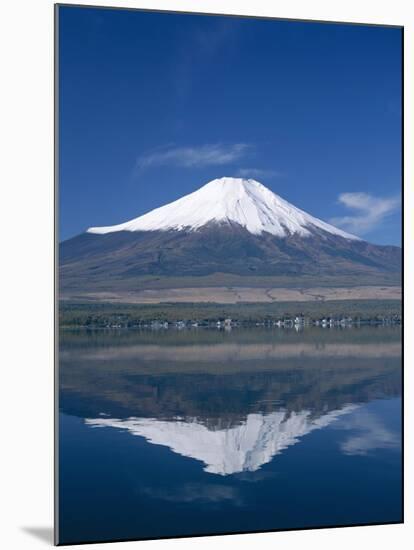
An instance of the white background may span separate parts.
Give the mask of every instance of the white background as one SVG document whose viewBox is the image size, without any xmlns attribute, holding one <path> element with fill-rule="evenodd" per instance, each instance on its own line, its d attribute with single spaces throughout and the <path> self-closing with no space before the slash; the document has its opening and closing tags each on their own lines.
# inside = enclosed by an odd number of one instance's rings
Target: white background
<svg viewBox="0 0 414 550">
<path fill-rule="evenodd" d="M 11 0 L 2 3 L 0 10 L 0 155 L 0 260 L 0 335 L 1 379 L 0 500 L 0 545 L 7 550 L 46 548 L 53 519 L 53 164 L 53 2 L 49 0 Z M 263 548 L 280 547 L 316 549 L 383 548 L 410 548 L 409 536 L 414 540 L 413 474 L 413 438 L 410 434 L 414 400 L 412 368 L 414 330 L 410 305 L 413 295 L 412 211 L 413 203 L 413 84 L 414 20 L 410 10 L 411 1 L 327 0 L 291 0 L 283 2 L 264 0 L 175 0 L 90 2 L 89 4 L 274 16 L 281 17 L 394 24 L 405 26 L 405 66 L 406 174 L 405 179 L 406 327 L 405 391 L 406 397 L 406 525 L 319 530 L 311 531 L 112 544 L 111 548 L 185 549 L 202 548 L 248 549 L 255 545 Z"/>
</svg>

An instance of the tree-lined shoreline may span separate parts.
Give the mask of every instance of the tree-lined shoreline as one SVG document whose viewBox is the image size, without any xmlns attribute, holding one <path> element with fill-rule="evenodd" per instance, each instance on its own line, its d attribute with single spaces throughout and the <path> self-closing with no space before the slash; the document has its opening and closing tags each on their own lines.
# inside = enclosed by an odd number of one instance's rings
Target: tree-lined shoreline
<svg viewBox="0 0 414 550">
<path fill-rule="evenodd" d="M 321 326 L 344 326 L 358 324 L 400 324 L 402 319 L 402 305 L 400 300 L 344 300 L 338 301 L 310 302 L 256 303 L 221 304 L 202 303 L 123 304 L 61 301 L 59 305 L 59 324 L 61 328 L 69 327 L 102 328 L 128 328 L 151 327 L 156 328 L 210 326 L 249 326 L 253 325 L 290 326 L 312 325 Z"/>
</svg>

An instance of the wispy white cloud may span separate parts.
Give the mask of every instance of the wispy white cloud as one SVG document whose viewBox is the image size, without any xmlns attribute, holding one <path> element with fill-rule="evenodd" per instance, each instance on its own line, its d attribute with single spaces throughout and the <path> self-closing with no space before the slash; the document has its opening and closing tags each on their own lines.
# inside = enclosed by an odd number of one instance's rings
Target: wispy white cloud
<svg viewBox="0 0 414 550">
<path fill-rule="evenodd" d="M 173 489 L 148 487 L 141 488 L 141 492 L 152 497 L 173 502 L 185 502 L 189 503 L 198 501 L 203 502 L 210 502 L 233 501 L 233 504 L 240 505 L 242 502 L 238 488 L 224 485 L 212 484 L 187 483 Z"/>
<path fill-rule="evenodd" d="M 265 178 L 269 178 L 280 177 L 284 174 L 278 171 L 270 169 L 252 168 L 240 168 L 236 173 L 238 176 L 242 177 L 261 178 L 259 177 Z"/>
<path fill-rule="evenodd" d="M 225 165 L 240 160 L 246 153 L 250 147 L 248 144 L 241 143 L 227 145 L 223 144 L 207 144 L 196 147 L 192 146 L 182 147 L 169 147 L 155 150 L 139 157 L 136 163 L 136 169 L 140 170 L 156 166 L 170 165 L 190 168 L 197 167 L 220 165 Z"/>
<path fill-rule="evenodd" d="M 367 193 L 361 192 L 356 192 L 352 193 L 344 193 L 339 195 L 338 202 L 354 212 L 349 215 L 341 217 L 332 218 L 330 222 L 335 225 L 355 234 L 360 235 L 366 234 L 377 227 L 390 215 L 394 213 L 400 208 L 401 200 L 399 195 L 384 198 L 382 197 L 376 197 Z"/>
<path fill-rule="evenodd" d="M 340 428 L 353 431 L 352 435 L 343 441 L 340 446 L 343 453 L 349 455 L 365 455 L 372 451 L 379 449 L 398 449 L 400 446 L 400 440 L 397 433 L 390 430 L 381 422 L 379 418 L 372 413 L 367 411 L 362 411 L 352 418 L 344 419 L 339 426 Z"/>
</svg>

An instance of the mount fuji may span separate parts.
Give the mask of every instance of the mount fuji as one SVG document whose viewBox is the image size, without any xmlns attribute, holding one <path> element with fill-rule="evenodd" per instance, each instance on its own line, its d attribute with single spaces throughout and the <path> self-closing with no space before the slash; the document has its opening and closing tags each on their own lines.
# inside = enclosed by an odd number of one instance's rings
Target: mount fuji
<svg viewBox="0 0 414 550">
<path fill-rule="evenodd" d="M 161 420 L 150 418 L 130 418 L 124 419 L 102 418 L 86 418 L 85 423 L 92 427 L 109 427 L 126 430 L 134 436 L 141 436 L 151 443 L 168 447 L 175 453 L 195 459 L 205 464 L 204 471 L 224 476 L 245 471 L 256 471 L 286 449 L 299 442 L 301 438 L 314 431 L 328 426 L 340 417 L 351 413 L 357 409 L 357 405 L 346 405 L 341 409 L 332 411 L 313 419 L 311 412 L 306 410 L 298 412 L 277 411 L 266 415 L 260 414 L 248 414 L 244 422 L 230 428 L 211 430 L 196 419 Z"/>
<path fill-rule="evenodd" d="M 225 177 L 209 182 L 194 192 L 134 219 L 117 225 L 100 227 L 91 227 L 84 233 L 60 244 L 60 286 L 63 293 L 98 290 L 119 291 L 133 291 L 151 285 L 151 281 L 174 281 L 174 286 L 214 286 L 225 279 L 229 285 L 250 286 L 265 286 L 269 283 L 300 287 L 317 283 L 332 286 L 355 284 L 400 284 L 401 252 L 399 247 L 374 245 L 314 217 L 286 201 L 255 180 Z"/>
<path fill-rule="evenodd" d="M 267 233 L 279 237 L 285 237 L 296 234 L 305 237 L 321 230 L 333 235 L 337 235 L 350 240 L 359 240 L 356 236 L 346 233 L 308 214 L 292 205 L 255 180 L 224 177 L 211 181 L 198 190 L 180 199 L 123 224 L 106 227 L 91 227 L 86 232 L 96 234 L 105 234 L 123 231 L 166 231 L 175 230 L 196 231 L 212 224 L 229 226 L 235 225 L 245 229 L 251 234 L 256 235 Z"/>
</svg>

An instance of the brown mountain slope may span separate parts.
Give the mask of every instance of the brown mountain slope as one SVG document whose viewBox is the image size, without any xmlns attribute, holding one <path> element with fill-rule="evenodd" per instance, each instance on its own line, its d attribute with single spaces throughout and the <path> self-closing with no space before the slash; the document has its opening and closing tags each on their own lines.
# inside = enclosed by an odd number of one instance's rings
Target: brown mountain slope
<svg viewBox="0 0 414 550">
<path fill-rule="evenodd" d="M 359 284 L 368 285 L 399 285 L 401 275 L 401 251 L 399 247 L 374 245 L 364 241 L 350 240 L 315 229 L 311 237 L 293 235 L 282 238 L 266 233 L 254 235 L 236 224 L 223 226 L 212 224 L 197 231 L 146 231 L 134 232 L 122 231 L 101 235 L 85 233 L 60 244 L 60 288 L 62 293 L 100 290 L 115 291 L 132 291 L 151 286 L 153 280 L 173 281 L 170 286 L 213 286 L 223 284 L 246 286 L 312 286 L 324 285 L 335 286 Z M 189 283 L 176 284 L 181 280 Z"/>
</svg>

